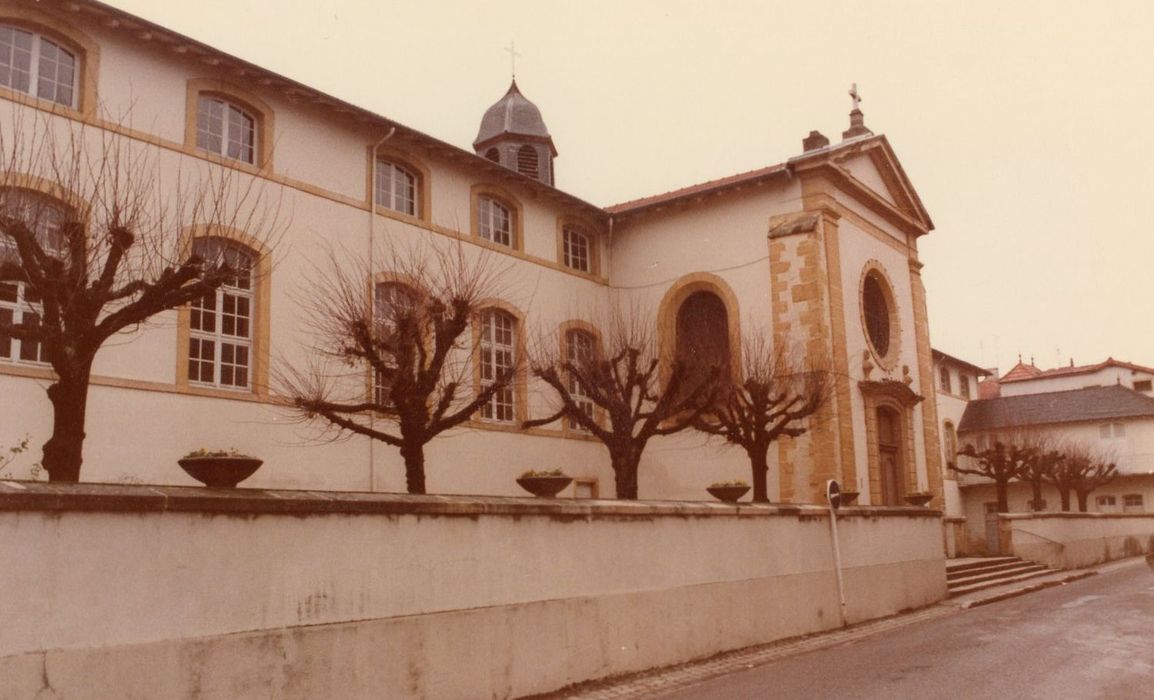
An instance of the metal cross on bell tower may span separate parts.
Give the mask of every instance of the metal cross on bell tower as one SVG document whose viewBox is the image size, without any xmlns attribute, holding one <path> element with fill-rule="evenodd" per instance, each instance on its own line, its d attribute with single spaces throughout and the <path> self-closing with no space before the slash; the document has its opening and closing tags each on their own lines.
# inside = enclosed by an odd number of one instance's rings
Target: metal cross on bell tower
<svg viewBox="0 0 1154 700">
<path fill-rule="evenodd" d="M 514 80 L 516 76 L 516 60 L 521 54 L 515 50 L 515 43 L 511 41 L 509 45 L 504 50 L 510 54 L 511 60 L 511 73 Z"/>
</svg>

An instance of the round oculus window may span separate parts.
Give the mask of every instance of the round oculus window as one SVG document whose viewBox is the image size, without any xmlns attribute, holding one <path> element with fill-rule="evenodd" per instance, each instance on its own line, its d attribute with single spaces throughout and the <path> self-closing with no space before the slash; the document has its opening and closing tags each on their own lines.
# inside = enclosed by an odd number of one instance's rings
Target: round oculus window
<svg viewBox="0 0 1154 700">
<path fill-rule="evenodd" d="M 883 282 L 875 272 L 870 272 L 865 278 L 862 291 L 862 300 L 867 337 L 878 356 L 885 357 L 889 352 L 891 341 L 891 322 L 890 317 L 891 311 L 887 293 Z"/>
</svg>

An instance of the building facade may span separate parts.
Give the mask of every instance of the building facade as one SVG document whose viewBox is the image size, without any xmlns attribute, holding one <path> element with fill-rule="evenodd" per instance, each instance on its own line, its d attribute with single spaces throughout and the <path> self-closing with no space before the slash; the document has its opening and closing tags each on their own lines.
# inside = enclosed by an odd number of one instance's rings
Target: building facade
<svg viewBox="0 0 1154 700">
<path fill-rule="evenodd" d="M 558 150 L 539 110 L 515 84 L 483 114 L 472 152 L 449 144 L 98 2 L 0 3 L 0 118 L 4 124 L 35 125 L 10 136 L 83 128 L 92 138 L 128 143 L 153 158 L 166 188 L 177 173 L 227 173 L 239 186 L 274 192 L 286 227 L 274 249 L 244 230 L 204 230 L 194 225 L 171 233 L 195 248 L 222 250 L 260 269 L 202 301 L 169 313 L 100 350 L 93 372 L 83 480 L 192 483 L 174 464 L 188 450 L 231 447 L 263 457 L 267 465 L 245 484 L 255 487 L 403 491 L 401 460 L 395 449 L 368 440 L 318 441 L 316 427 L 292 422 L 273 379 L 280 364 L 306 363 L 314 350 L 301 300 L 318 291 L 308 284 L 318 261 L 349 250 L 369 257 L 385 243 L 458 242 L 468 251 L 500 257 L 504 268 L 503 296 L 487 301 L 486 320 L 504 358 L 526 352 L 529 337 L 565 338 L 576 327 L 596 338 L 598 312 L 616 306 L 638 307 L 651 317 L 662 358 L 672 357 L 685 304 L 705 304 L 721 311 L 720 337 L 738 366 L 743 339 L 761 332 L 792 356 L 827 363 L 834 378 L 834 395 L 800 438 L 781 442 L 771 457 L 771 500 L 818 502 L 828 478 L 837 478 L 865 504 L 902 504 L 905 493 L 930 490 L 941 504 L 943 456 L 918 239 L 934 227 L 886 136 L 872 134 L 856 104 L 840 143 L 812 131 L 799 155 L 769 167 L 614 206 L 594 206 L 553 187 Z M 566 495 L 613 497 L 613 479 L 604 447 L 561 423 L 525 430 L 520 423 L 551 411 L 545 387 L 523 375 L 514 389 L 463 427 L 429 444 L 427 468 L 432 493 L 518 494 L 514 478 L 526 469 L 561 468 L 578 480 Z M 653 441 L 641 462 L 640 494 L 650 498 L 701 498 L 710 481 L 749 477 L 745 455 L 690 432 Z M 0 346 L 0 445 L 43 441 L 51 431 L 51 412 L 43 390 L 53 376 L 36 349 L 9 337 Z M 11 209 L 29 201 L 84 209 L 41 173 L 11 173 L 3 204 Z M 38 308 L 19 283 L 5 283 L 0 312 L 17 321 Z M 365 286 L 378 289 L 391 271 L 379 268 Z"/>
</svg>

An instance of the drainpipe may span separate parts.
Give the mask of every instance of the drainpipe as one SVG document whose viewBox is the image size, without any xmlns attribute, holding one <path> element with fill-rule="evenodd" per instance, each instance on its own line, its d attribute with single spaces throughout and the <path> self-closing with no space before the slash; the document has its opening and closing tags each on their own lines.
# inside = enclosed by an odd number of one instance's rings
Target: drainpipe
<svg viewBox="0 0 1154 700">
<path fill-rule="evenodd" d="M 369 196 L 369 207 L 368 246 L 367 257 L 370 276 L 370 287 L 367 304 L 368 318 L 372 318 L 374 312 L 373 303 L 373 295 L 375 288 L 373 277 L 375 270 L 374 264 L 376 205 L 375 199 L 378 185 L 378 173 L 376 165 L 379 148 L 395 135 L 396 126 L 390 128 L 389 132 L 374 144 L 371 151 L 370 171 L 371 175 L 371 186 Z M 370 492 L 375 492 L 375 444 L 376 440 L 370 437 L 368 448 L 368 483 Z M 375 429 L 375 411 L 370 411 L 369 418 L 369 430 Z M 371 380 L 370 387 L 374 386 L 375 382 Z"/>
</svg>

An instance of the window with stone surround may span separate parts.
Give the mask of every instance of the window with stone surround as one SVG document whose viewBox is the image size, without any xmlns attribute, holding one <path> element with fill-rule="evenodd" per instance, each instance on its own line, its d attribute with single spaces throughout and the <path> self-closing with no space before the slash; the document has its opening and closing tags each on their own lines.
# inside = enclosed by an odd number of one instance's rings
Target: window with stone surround
<svg viewBox="0 0 1154 700">
<path fill-rule="evenodd" d="M 210 263 L 227 265 L 235 273 L 218 288 L 190 305 L 189 322 L 188 379 L 191 384 L 241 390 L 251 388 L 252 375 L 255 297 L 253 270 L 256 254 L 238 243 L 223 238 L 205 237 L 196 239 L 193 244 L 193 251 Z"/>
<path fill-rule="evenodd" d="M 516 366 L 517 319 L 511 314 L 499 309 L 492 308 L 483 310 L 480 315 L 479 376 L 481 386 L 486 387 L 495 382 L 497 378 L 510 371 Z M 516 421 L 516 402 L 514 386 L 512 382 L 497 391 L 481 408 L 481 415 L 483 419 L 499 422 L 512 423 Z"/>
</svg>

